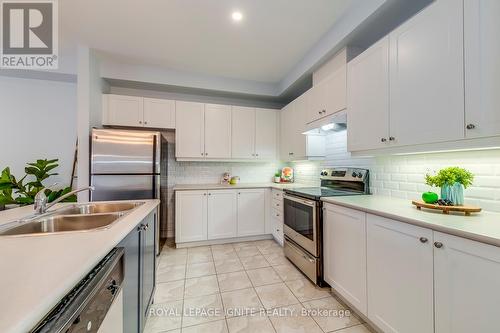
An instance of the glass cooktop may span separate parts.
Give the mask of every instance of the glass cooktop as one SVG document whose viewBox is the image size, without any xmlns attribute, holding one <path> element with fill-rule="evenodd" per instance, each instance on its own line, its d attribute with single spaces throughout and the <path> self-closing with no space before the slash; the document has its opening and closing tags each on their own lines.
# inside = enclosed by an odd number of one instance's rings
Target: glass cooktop
<svg viewBox="0 0 500 333">
<path fill-rule="evenodd" d="M 285 193 L 315 200 L 319 200 L 322 197 L 342 196 L 355 195 L 361 195 L 366 193 L 348 190 L 344 190 L 334 189 L 326 187 L 306 187 L 304 188 L 297 188 L 292 190 L 286 189 Z"/>
</svg>

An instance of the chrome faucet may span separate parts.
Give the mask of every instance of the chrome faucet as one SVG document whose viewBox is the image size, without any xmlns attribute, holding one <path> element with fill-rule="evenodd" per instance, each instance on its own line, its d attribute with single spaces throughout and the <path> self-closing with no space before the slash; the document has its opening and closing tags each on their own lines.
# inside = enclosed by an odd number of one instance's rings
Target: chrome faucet
<svg viewBox="0 0 500 333">
<path fill-rule="evenodd" d="M 88 190 L 92 192 L 95 188 L 91 186 L 86 187 L 71 191 L 61 196 L 50 203 L 48 203 L 48 199 L 44 191 L 56 185 L 57 183 L 52 185 L 41 190 L 35 195 L 34 204 L 34 209 L 36 214 L 42 214 L 46 213 L 48 209 L 68 197 L 79 192 Z"/>
</svg>

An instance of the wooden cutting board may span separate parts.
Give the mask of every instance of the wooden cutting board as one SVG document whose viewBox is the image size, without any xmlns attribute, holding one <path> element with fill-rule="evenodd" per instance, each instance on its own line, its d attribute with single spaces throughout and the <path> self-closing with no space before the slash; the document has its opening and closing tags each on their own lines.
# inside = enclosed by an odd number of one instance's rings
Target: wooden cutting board
<svg viewBox="0 0 500 333">
<path fill-rule="evenodd" d="M 445 214 L 449 214 L 450 211 L 459 212 L 463 212 L 466 216 L 470 216 L 472 212 L 473 213 L 476 213 L 481 211 L 482 209 L 480 207 L 470 206 L 443 206 L 435 204 L 429 204 L 422 201 L 415 201 L 415 200 L 411 203 L 416 206 L 419 211 L 423 208 L 438 210 L 440 210 Z"/>
</svg>

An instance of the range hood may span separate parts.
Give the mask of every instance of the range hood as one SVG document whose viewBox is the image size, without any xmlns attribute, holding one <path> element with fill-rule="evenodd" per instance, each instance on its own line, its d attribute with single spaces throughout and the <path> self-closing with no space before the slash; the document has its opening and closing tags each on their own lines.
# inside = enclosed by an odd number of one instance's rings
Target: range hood
<svg viewBox="0 0 500 333">
<path fill-rule="evenodd" d="M 315 121 L 310 123 L 306 125 L 306 131 L 302 134 L 306 134 L 325 135 L 331 131 L 338 131 L 345 130 L 347 126 L 347 113 L 345 109 L 334 114 Z"/>
</svg>

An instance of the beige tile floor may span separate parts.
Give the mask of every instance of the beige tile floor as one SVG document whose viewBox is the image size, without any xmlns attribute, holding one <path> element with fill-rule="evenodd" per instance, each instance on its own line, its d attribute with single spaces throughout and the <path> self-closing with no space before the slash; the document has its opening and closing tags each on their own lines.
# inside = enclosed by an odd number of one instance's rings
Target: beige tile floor
<svg viewBox="0 0 500 333">
<path fill-rule="evenodd" d="M 290 332 L 319 333 L 327 332 L 346 333 L 371 333 L 370 329 L 344 305 L 330 293 L 328 289 L 316 287 L 284 257 L 282 249 L 273 239 L 260 241 L 177 249 L 168 244 L 164 246 L 158 261 L 156 293 L 155 298 L 146 327 L 146 333 L 177 332 L 193 332 L 214 333 L 225 332 L 286 333 Z"/>
</svg>

